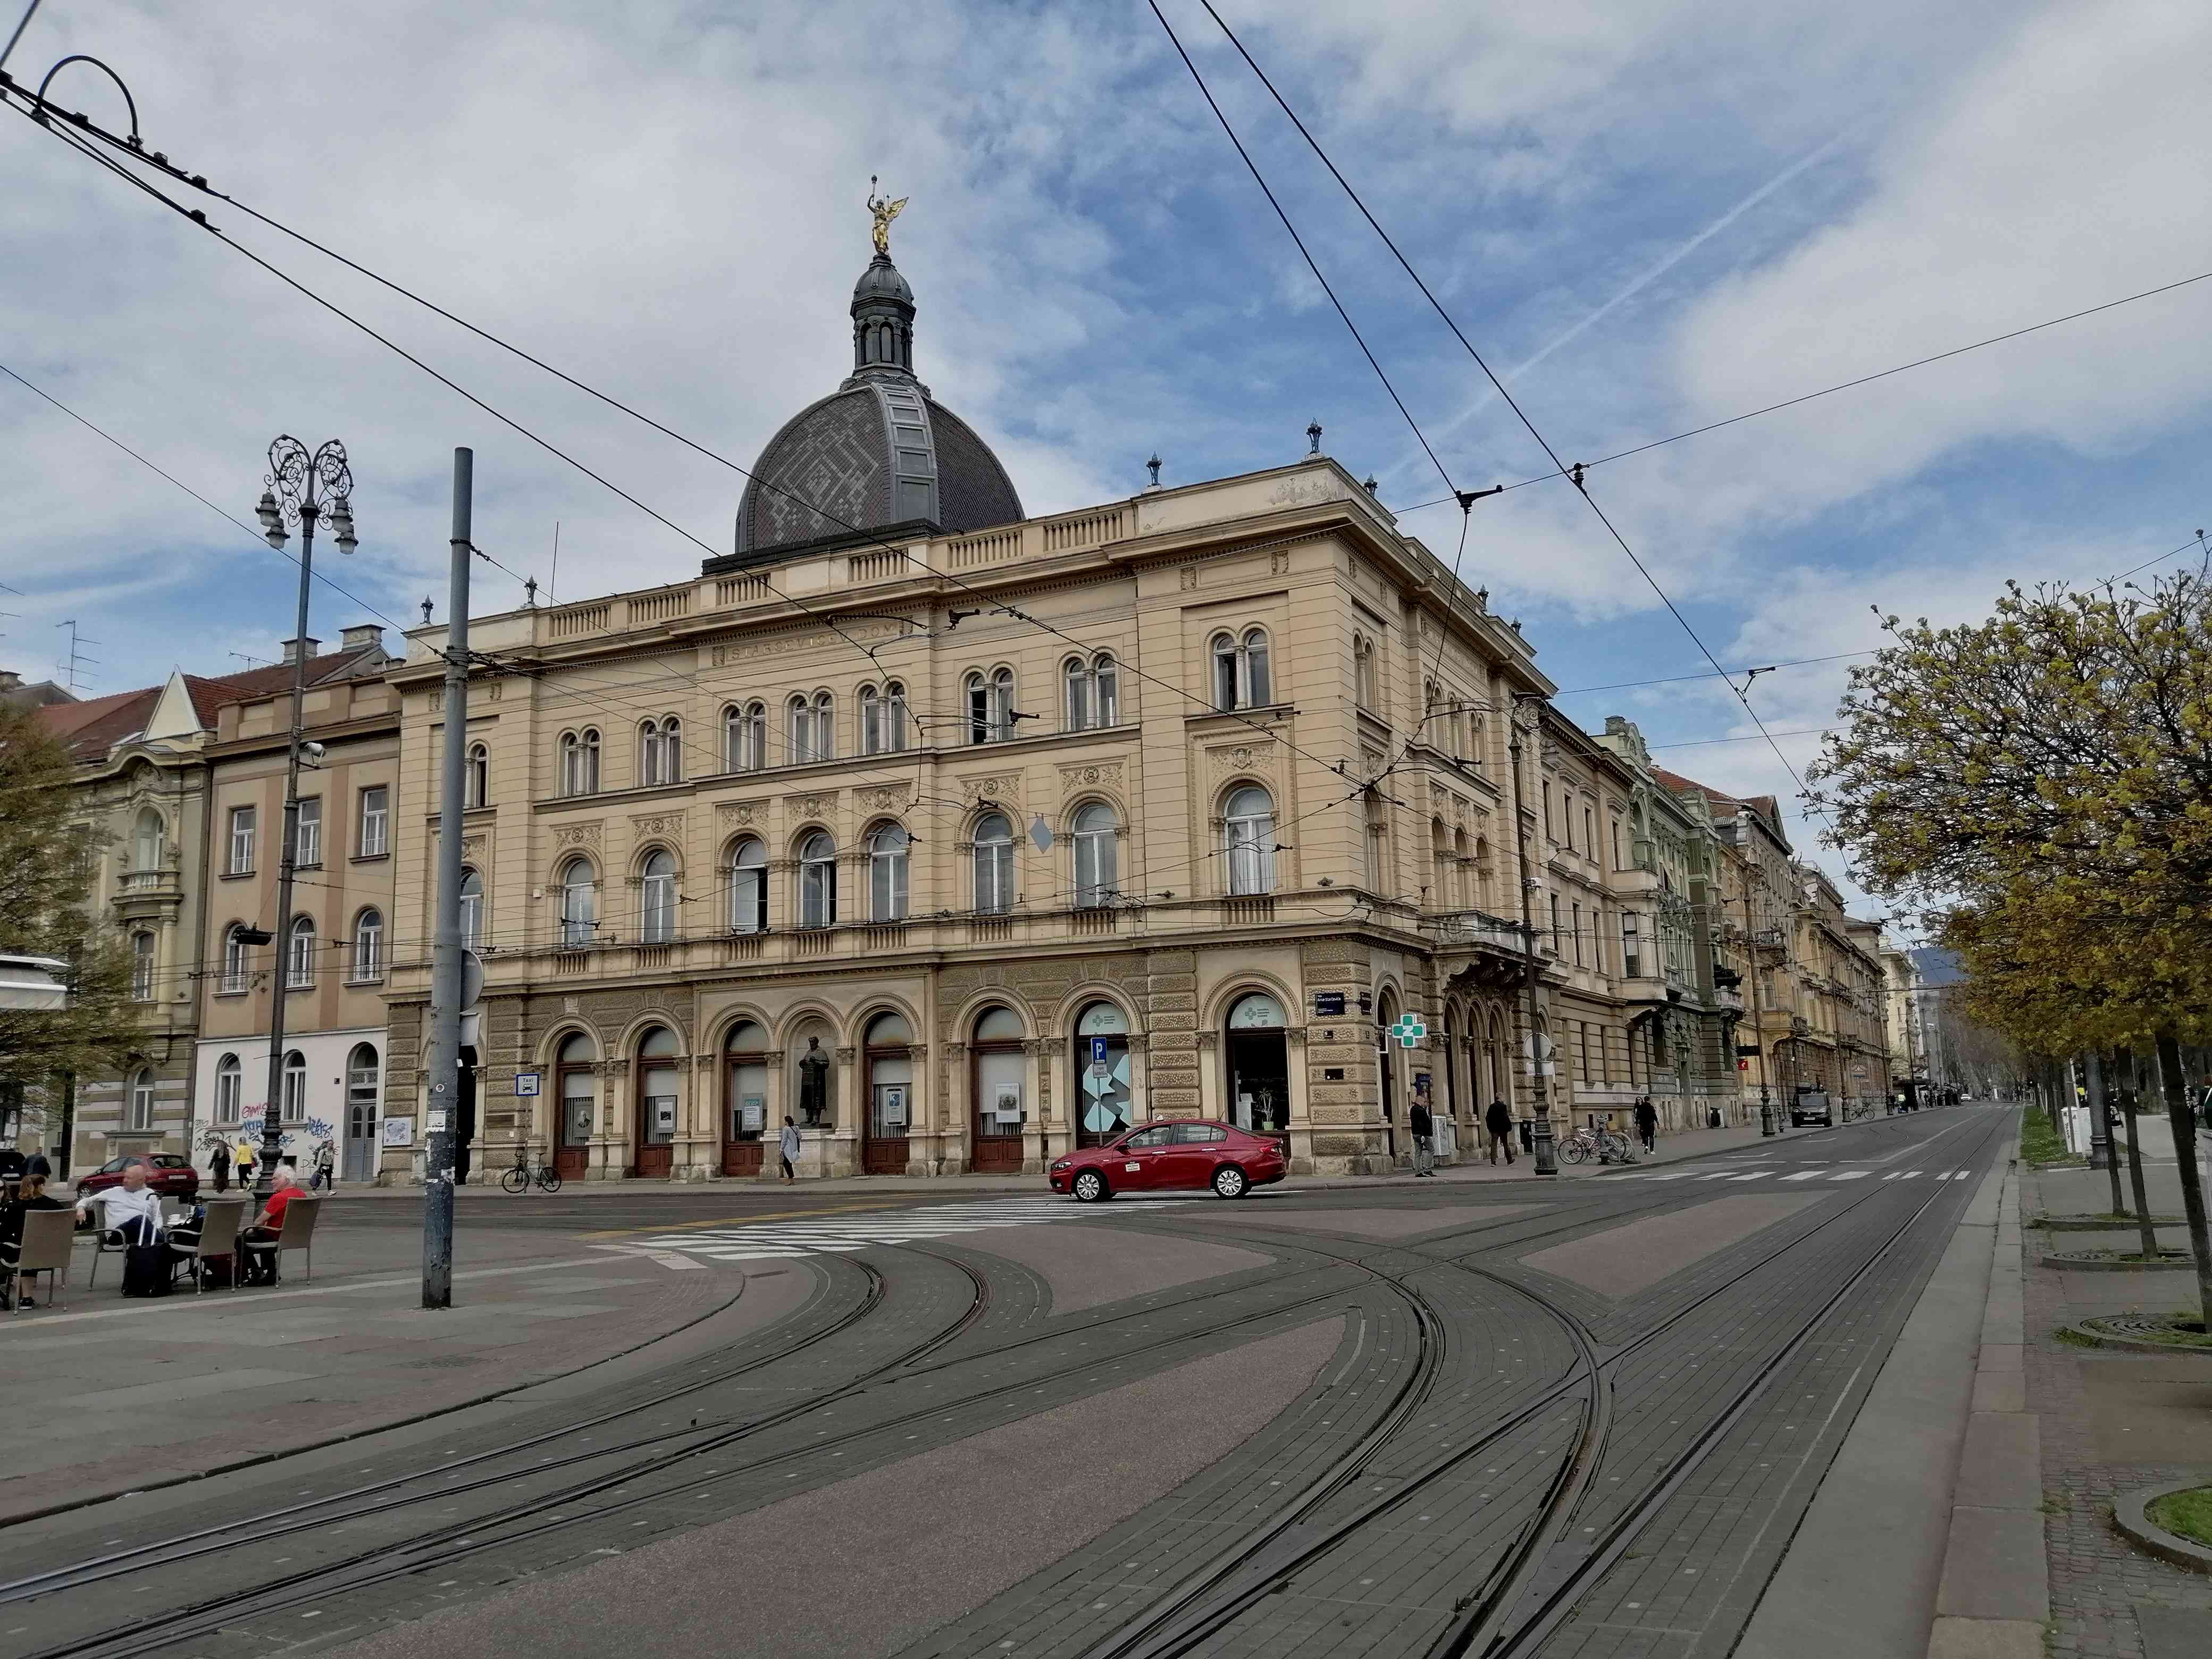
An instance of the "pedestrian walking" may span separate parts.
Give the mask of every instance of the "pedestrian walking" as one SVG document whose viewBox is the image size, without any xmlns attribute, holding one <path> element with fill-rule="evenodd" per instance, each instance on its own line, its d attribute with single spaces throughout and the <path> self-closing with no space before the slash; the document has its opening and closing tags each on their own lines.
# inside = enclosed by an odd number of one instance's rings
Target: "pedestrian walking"
<svg viewBox="0 0 2212 1659">
<path fill-rule="evenodd" d="M 787 1114 L 780 1136 L 781 1180 L 787 1183 L 795 1182 L 795 1164 L 801 1150 L 801 1138 L 799 1131 L 792 1117 Z"/>
<path fill-rule="evenodd" d="M 242 1136 L 236 1147 L 234 1164 L 238 1180 L 241 1188 L 250 1188 L 253 1182 L 256 1160 L 255 1149 L 252 1141 Z"/>
<path fill-rule="evenodd" d="M 1657 1117 L 1654 1103 L 1647 1094 L 1638 1097 L 1634 1105 L 1634 1121 L 1638 1136 L 1647 1154 L 1655 1152 Z"/>
<path fill-rule="evenodd" d="M 1502 1099 L 1494 1099 L 1486 1109 L 1484 1119 L 1489 1143 L 1489 1160 L 1494 1166 L 1498 1161 L 1499 1152 L 1503 1151 L 1505 1163 L 1510 1166 L 1515 1160 L 1515 1152 L 1512 1139 L 1513 1121 L 1510 1109 Z"/>
<path fill-rule="evenodd" d="M 1416 1176 L 1434 1176 L 1433 1119 L 1425 1101 L 1417 1097 L 1411 1109 L 1409 1120 L 1413 1146 L 1413 1170 Z"/>
<path fill-rule="evenodd" d="M 228 1144 L 218 1142 L 210 1154 L 210 1165 L 215 1189 L 218 1194 L 227 1193 L 232 1164 L 231 1154 Z"/>
<path fill-rule="evenodd" d="M 327 1191 L 334 1189 L 334 1149 L 331 1142 L 325 1140 L 320 1144 L 315 1155 L 313 1170 L 309 1186 L 310 1193 L 319 1189 Z"/>
</svg>

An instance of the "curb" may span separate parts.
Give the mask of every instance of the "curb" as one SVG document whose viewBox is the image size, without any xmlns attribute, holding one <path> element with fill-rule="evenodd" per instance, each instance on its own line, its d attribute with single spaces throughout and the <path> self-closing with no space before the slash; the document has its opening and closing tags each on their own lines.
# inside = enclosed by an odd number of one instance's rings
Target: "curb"
<svg viewBox="0 0 2212 1659">
<path fill-rule="evenodd" d="M 2110 1335 L 2076 1326 L 2063 1326 L 2059 1328 L 2084 1342 L 2098 1347 L 2124 1352 L 2198 1358 L 2212 1360 L 2212 1348 L 2130 1339 Z"/>
<path fill-rule="evenodd" d="M 2050 1603 L 2039 1415 L 2028 1410 L 2024 1383 L 2025 1309 L 2020 1178 L 2016 1142 L 2000 1162 L 2006 1169 L 1997 1197 L 1996 1246 L 1984 1308 L 1974 1402 L 1958 1468 L 1936 1611 L 1926 1651 L 1929 1659 L 2041 1659 Z"/>
<path fill-rule="evenodd" d="M 2118 1530 L 2139 1547 L 2173 1565 L 2202 1573 L 2212 1574 L 2212 1550 L 2158 1527 L 2146 1518 L 2148 1505 L 2160 1498 L 2202 1486 L 2207 1483 L 2193 1479 L 2134 1489 L 2118 1495 L 2114 1501 L 2114 1522 Z"/>
<path fill-rule="evenodd" d="M 2039 1266 L 2057 1270 L 2079 1272 L 2152 1272 L 2195 1268 L 2194 1256 L 2187 1252 L 2170 1253 L 2171 1258 L 2149 1262 L 2117 1261 L 2089 1256 L 2070 1256 L 2061 1255 L 2046 1255 L 2039 1258 Z"/>
<path fill-rule="evenodd" d="M 2056 1217 L 2042 1216 L 2028 1224 L 2038 1230 L 2054 1231 L 2136 1231 L 2140 1225 L 2134 1216 L 2110 1221 L 2089 1217 Z M 2175 1229 L 2186 1227 L 2186 1218 L 2183 1217 L 2155 1217 L 2151 1219 L 2154 1229 Z"/>
</svg>

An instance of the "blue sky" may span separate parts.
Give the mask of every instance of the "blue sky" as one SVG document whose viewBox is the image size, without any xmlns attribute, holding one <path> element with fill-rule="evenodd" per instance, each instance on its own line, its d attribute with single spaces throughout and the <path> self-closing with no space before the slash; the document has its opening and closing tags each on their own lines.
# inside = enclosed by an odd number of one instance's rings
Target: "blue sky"
<svg viewBox="0 0 2212 1659">
<path fill-rule="evenodd" d="M 1328 451 L 1402 507 L 1444 490 L 1224 139 L 1147 7 L 906 3 L 540 5 L 46 3 L 8 67 L 21 81 L 71 51 L 98 54 L 130 82 L 149 147 L 747 463 L 781 421 L 845 372 L 848 286 L 866 258 L 866 179 L 911 198 L 893 245 L 919 299 L 917 367 L 939 396 L 992 438 L 1033 513 L 1130 492 L 1156 448 L 1172 483 L 1290 460 L 1318 417 Z M 1596 3 L 1267 6 L 1215 1 L 1562 455 L 1583 459 L 2211 268 L 2212 131 L 2195 81 L 2212 35 L 2201 3 Z M 1589 487 L 1708 644 L 1730 666 L 1863 649 L 1876 641 L 1869 605 L 1948 620 L 1980 615 L 2003 579 L 2094 578 L 2181 544 L 2203 523 L 2211 282 L 1593 471 Z M 562 596 L 680 577 L 700 552 L 12 115 L 0 122 L 15 234 L 0 273 L 0 360 L 248 519 L 270 436 L 343 437 L 354 454 L 362 550 L 336 578 L 392 619 L 442 591 L 450 447 L 477 448 L 478 544 L 544 580 L 558 521 Z M 11 382 L 0 379 L 0 665 L 50 672 L 71 617 L 93 640 L 94 693 L 270 657 L 292 623 L 289 567 Z M 1162 3 L 1438 453 L 1463 488 L 1530 477 L 1545 460 L 1192 0 Z M 1569 488 L 1553 481 L 1478 506 L 1466 564 L 1565 688 L 1695 672 L 1700 653 Z M 743 483 L 216 204 L 212 220 L 720 548 Z M 1566 698 L 1586 725 L 1627 713 L 1661 745 L 1750 732 L 1726 690 L 1712 681 Z M 1790 793 L 1774 753 L 1757 742 L 1662 749 L 1659 759 L 1726 789 Z M 1821 726 L 1847 663 L 1764 676 L 1754 699 L 1776 732 Z M 80 64 L 56 94 L 111 117 L 120 100 Z M 1405 526 L 1449 554 L 1457 510 L 1411 512 Z M 318 590 L 313 629 L 328 640 L 366 610 Z M 485 572 L 479 609 L 514 603 L 514 583 Z M 1782 740 L 1801 771 L 1818 739 Z"/>
</svg>

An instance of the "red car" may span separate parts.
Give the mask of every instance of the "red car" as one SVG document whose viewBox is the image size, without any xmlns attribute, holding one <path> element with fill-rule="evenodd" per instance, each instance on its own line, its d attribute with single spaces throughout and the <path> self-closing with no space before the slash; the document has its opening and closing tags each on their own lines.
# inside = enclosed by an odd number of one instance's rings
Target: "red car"
<svg viewBox="0 0 2212 1659">
<path fill-rule="evenodd" d="M 121 1185 L 125 1169 L 134 1163 L 148 1166 L 148 1187 L 161 1196 L 173 1196 L 190 1201 L 197 1198 L 199 1175 L 188 1160 L 178 1155 L 164 1153 L 122 1154 L 110 1159 L 97 1170 L 77 1180 L 75 1189 L 79 1198 Z"/>
<path fill-rule="evenodd" d="M 1287 1157 L 1278 1139 L 1217 1121 L 1184 1120 L 1139 1126 L 1104 1146 L 1084 1149 L 1053 1162 L 1048 1176 L 1054 1192 L 1071 1193 L 1081 1202 L 1098 1202 L 1120 1194 L 1210 1188 L 1224 1199 L 1241 1198 L 1253 1187 L 1280 1182 L 1287 1173 Z"/>
</svg>

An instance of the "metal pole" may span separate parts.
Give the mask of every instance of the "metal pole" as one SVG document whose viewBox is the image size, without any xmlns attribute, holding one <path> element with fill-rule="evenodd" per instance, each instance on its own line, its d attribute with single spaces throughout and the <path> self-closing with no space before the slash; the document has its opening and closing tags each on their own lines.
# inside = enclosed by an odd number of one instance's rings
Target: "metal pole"
<svg viewBox="0 0 2212 1659">
<path fill-rule="evenodd" d="M 1526 827 L 1522 811 L 1521 770 L 1522 747 L 1520 739 L 1516 703 L 1510 753 L 1512 767 L 1517 872 L 1521 884 L 1523 939 L 1527 955 L 1524 981 L 1527 999 L 1533 1111 L 1532 1138 L 1534 1175 L 1556 1176 L 1558 1169 L 1538 1029 L 1538 960 L 1526 842 Z"/>
<path fill-rule="evenodd" d="M 449 617 L 445 656 L 441 817 L 433 969 L 422 1306 L 427 1309 L 447 1309 L 452 1302 L 453 1186 L 459 1117 L 464 950 L 460 923 L 467 705 L 469 593 L 471 548 L 472 450 L 457 447 L 454 453 L 450 561 Z"/>
<path fill-rule="evenodd" d="M 317 475 L 311 466 L 299 508 L 301 534 L 299 592 L 297 597 L 285 791 L 281 839 L 270 1042 L 260 1151 L 255 1180 L 256 1214 L 274 1190 L 282 1140 L 283 1085 L 287 997 L 289 981 L 299 799 L 297 789 L 302 739 L 313 542 L 315 524 L 321 509 L 313 490 Z"/>
<path fill-rule="evenodd" d="M 1755 1045 L 1759 1048 L 1761 1138 L 1774 1138 L 1779 1131 L 1769 1088 L 1769 1060 L 1764 1039 L 1762 988 L 1763 965 L 1759 959 L 1759 931 L 1757 927 L 1749 890 L 1745 896 L 1747 928 L 1750 934 L 1750 963 L 1752 974 Z M 1758 872 L 1759 884 L 1763 891 L 1765 884 L 1763 867 Z"/>
</svg>

